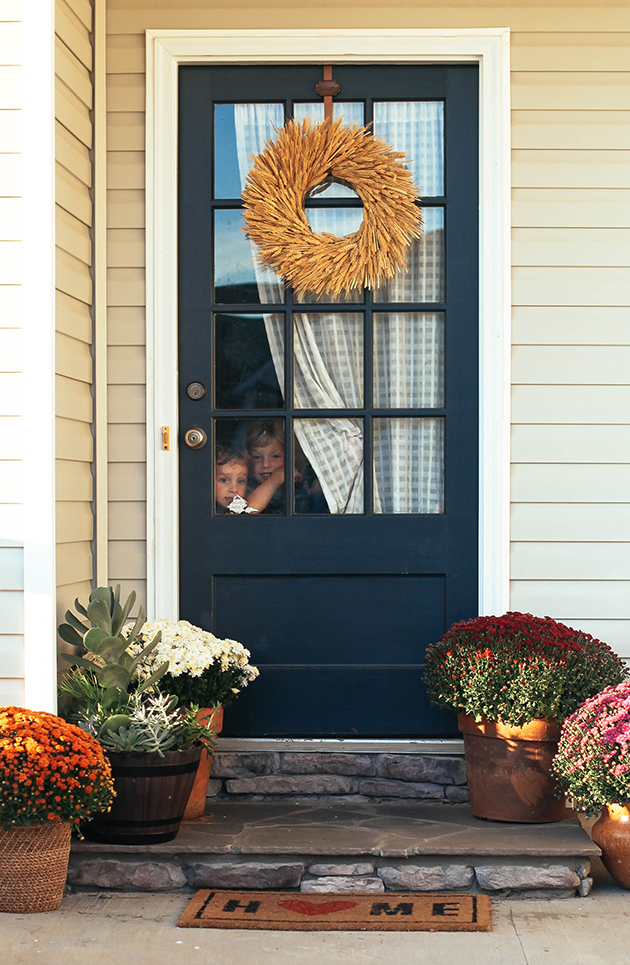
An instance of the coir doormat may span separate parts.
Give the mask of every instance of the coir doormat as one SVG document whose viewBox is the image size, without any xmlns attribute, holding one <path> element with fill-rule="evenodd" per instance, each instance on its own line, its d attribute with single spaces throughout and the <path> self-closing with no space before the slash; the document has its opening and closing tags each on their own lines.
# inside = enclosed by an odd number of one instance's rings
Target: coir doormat
<svg viewBox="0 0 630 965">
<path fill-rule="evenodd" d="M 486 895 L 385 893 L 381 896 L 360 896 L 316 895 L 290 892 L 199 890 L 177 921 L 180 927 L 228 928 L 313 931 L 318 930 L 431 931 L 487 931 L 491 930 L 490 901 Z"/>
</svg>

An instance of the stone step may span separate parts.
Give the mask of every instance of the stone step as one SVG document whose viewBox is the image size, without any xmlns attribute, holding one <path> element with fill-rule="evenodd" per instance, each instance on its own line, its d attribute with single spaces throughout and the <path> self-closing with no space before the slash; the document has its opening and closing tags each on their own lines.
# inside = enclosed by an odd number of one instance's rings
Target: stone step
<svg viewBox="0 0 630 965">
<path fill-rule="evenodd" d="M 442 804 L 423 802 L 239 802 L 224 800 L 213 802 L 203 818 L 185 823 L 175 841 L 157 845 L 109 845 L 83 841 L 73 841 L 67 884 L 76 889 L 111 889 L 127 891 L 155 891 L 202 888 L 292 889 L 318 893 L 362 893 L 443 891 L 480 892 L 503 898 L 517 894 L 530 897 L 588 895 L 591 885 L 590 860 L 601 853 L 573 816 L 555 824 L 531 825 L 490 822 L 474 818 L 467 804 Z"/>
</svg>

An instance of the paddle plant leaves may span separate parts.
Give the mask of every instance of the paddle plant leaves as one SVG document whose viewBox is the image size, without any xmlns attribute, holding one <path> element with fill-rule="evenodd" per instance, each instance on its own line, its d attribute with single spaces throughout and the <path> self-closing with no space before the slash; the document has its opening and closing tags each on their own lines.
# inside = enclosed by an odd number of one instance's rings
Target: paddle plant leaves
<svg viewBox="0 0 630 965">
<path fill-rule="evenodd" d="M 73 627 L 68 624 L 61 624 L 58 629 L 59 636 L 66 642 L 74 646 L 82 648 L 84 644 L 83 638 Z"/>
<path fill-rule="evenodd" d="M 108 635 L 111 634 L 111 617 L 105 600 L 97 600 L 90 603 L 87 608 L 89 619 L 98 627 L 107 632 Z"/>
</svg>

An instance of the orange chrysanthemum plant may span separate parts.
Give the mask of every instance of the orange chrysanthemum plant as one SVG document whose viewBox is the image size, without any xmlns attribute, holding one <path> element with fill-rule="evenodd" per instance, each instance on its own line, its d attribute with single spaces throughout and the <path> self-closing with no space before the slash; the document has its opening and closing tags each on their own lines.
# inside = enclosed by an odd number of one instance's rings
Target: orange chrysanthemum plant
<svg viewBox="0 0 630 965">
<path fill-rule="evenodd" d="M 110 766 L 98 741 L 77 726 L 66 722 L 53 714 L 9 706 L 0 708 L 0 823 L 6 831 L 13 827 L 55 822 L 68 822 L 74 826 L 84 822 L 92 815 L 109 808 L 113 795 L 113 785 Z"/>
</svg>

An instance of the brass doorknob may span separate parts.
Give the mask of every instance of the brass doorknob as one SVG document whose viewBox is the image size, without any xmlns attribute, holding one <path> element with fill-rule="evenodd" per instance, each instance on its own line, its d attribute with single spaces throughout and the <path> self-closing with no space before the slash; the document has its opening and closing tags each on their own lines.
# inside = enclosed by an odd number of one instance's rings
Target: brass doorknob
<svg viewBox="0 0 630 965">
<path fill-rule="evenodd" d="M 185 441 L 188 446 L 193 449 L 199 449 L 205 446 L 207 442 L 207 434 L 202 428 L 195 427 L 188 430 L 185 434 Z"/>
</svg>

